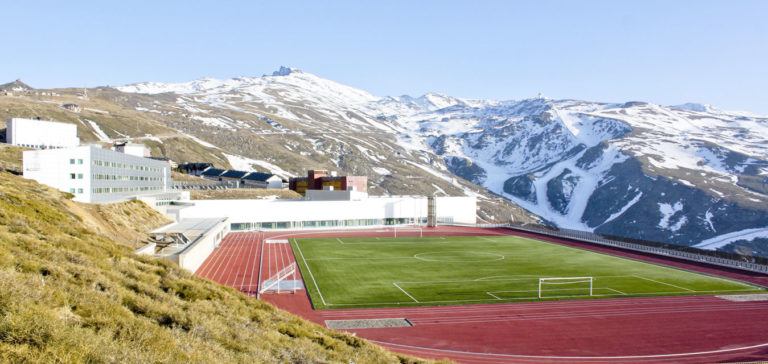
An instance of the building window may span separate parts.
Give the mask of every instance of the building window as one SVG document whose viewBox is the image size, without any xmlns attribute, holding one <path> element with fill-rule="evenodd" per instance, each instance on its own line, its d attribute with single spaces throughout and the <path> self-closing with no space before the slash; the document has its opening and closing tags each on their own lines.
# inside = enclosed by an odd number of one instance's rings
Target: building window
<svg viewBox="0 0 768 364">
<path fill-rule="evenodd" d="M 83 175 L 84 174 L 81 173 L 77 174 L 77 179 L 83 179 Z"/>
<path fill-rule="evenodd" d="M 78 165 L 82 165 L 83 163 L 83 159 L 78 159 L 77 162 Z"/>
<path fill-rule="evenodd" d="M 70 179 L 74 179 L 76 178 L 76 174 L 74 173 L 70 173 Z"/>
<path fill-rule="evenodd" d="M 83 189 L 82 188 L 78 188 L 77 192 L 78 194 L 82 194 L 83 193 Z"/>
<path fill-rule="evenodd" d="M 75 188 L 70 188 L 70 193 L 74 194 L 75 192 Z"/>
<path fill-rule="evenodd" d="M 75 159 L 70 159 L 69 162 L 71 165 L 74 164 L 75 164 Z"/>
</svg>

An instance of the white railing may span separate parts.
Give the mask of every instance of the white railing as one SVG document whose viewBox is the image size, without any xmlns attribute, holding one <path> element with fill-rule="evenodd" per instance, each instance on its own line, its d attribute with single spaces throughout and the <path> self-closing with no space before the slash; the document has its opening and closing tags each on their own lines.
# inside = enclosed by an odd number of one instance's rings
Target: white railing
<svg viewBox="0 0 768 364">
<path fill-rule="evenodd" d="M 280 293 L 281 288 L 280 283 L 290 276 L 295 275 L 297 267 L 296 263 L 294 262 L 289 265 L 285 267 L 268 279 L 261 283 L 261 288 L 257 293 L 261 294 L 275 287 L 278 294 Z M 297 289 L 297 283 L 294 278 L 294 286 L 291 291 L 295 292 Z"/>
<path fill-rule="evenodd" d="M 525 226 L 506 224 L 508 228 L 546 235 L 593 243 L 601 245 L 623 248 L 624 249 L 677 258 L 695 262 L 701 262 L 731 268 L 756 272 L 765 274 L 768 273 L 768 265 L 741 261 L 722 257 L 718 257 L 686 251 L 670 249 L 652 246 L 613 240 L 588 232 L 569 230 L 554 230 L 538 228 L 531 226 Z"/>
</svg>

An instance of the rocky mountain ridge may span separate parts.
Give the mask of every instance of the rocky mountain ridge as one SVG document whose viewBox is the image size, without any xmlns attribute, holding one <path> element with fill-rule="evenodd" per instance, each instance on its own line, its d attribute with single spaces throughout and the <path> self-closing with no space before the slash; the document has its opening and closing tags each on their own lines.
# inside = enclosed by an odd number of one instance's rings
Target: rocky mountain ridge
<svg viewBox="0 0 768 364">
<path fill-rule="evenodd" d="M 418 96 L 381 97 L 285 66 L 270 75 L 219 80 L 206 78 L 183 83 L 145 83 L 87 91 L 90 98 L 111 102 L 151 120 L 156 128 L 167 130 L 197 146 L 199 157 L 208 151 L 220 165 L 272 172 L 283 176 L 302 175 L 306 169 L 323 168 L 370 176 L 372 194 L 472 194 L 478 196 L 482 220 L 535 222 L 541 219 L 562 227 L 686 245 L 703 244 L 715 248 L 768 255 L 768 117 L 720 110 L 708 105 L 688 104 L 669 107 L 642 102 L 614 104 L 572 100 L 553 100 L 542 97 L 516 101 L 470 100 L 434 93 Z M 109 123 L 102 132 L 110 138 L 144 138 L 156 154 L 171 155 L 178 140 L 155 135 L 149 138 L 118 123 Z M 100 117 L 94 117 L 95 124 L 102 125 Z"/>
</svg>

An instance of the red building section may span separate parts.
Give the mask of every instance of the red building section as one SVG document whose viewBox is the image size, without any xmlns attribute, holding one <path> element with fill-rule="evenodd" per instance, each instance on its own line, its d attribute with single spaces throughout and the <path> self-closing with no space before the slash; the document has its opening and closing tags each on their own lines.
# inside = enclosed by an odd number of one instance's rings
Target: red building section
<svg viewBox="0 0 768 364">
<path fill-rule="evenodd" d="M 688 296 L 490 304 L 450 306 L 368 309 L 314 310 L 305 290 L 290 294 L 263 294 L 261 299 L 324 326 L 326 320 L 406 318 L 414 325 L 409 327 L 344 330 L 398 352 L 428 358 L 448 358 L 463 363 L 701 363 L 767 360 L 768 354 L 768 301 L 735 302 L 715 296 Z M 215 252 L 209 257 L 196 274 L 239 289 L 254 296 L 254 284 L 296 260 L 288 244 L 263 244 L 265 239 L 283 239 L 305 237 L 392 236 L 392 231 L 379 229 L 349 232 L 333 231 L 255 233 L 230 233 Z M 710 274 L 768 286 L 768 276 L 630 252 L 540 236 L 535 238 Z M 423 235 L 531 235 L 513 230 L 443 227 L 423 230 Z"/>
<path fill-rule="evenodd" d="M 359 192 L 367 192 L 367 176 L 337 176 L 325 170 L 310 170 L 307 177 L 297 177 L 289 179 L 289 189 L 305 195 L 306 190 L 320 190 L 327 189 L 339 191 L 353 190 Z"/>
</svg>

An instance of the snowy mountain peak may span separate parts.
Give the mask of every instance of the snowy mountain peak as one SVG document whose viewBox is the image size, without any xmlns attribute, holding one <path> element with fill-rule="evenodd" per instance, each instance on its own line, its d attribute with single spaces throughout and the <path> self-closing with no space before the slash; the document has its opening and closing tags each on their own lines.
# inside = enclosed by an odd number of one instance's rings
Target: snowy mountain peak
<svg viewBox="0 0 768 364">
<path fill-rule="evenodd" d="M 670 106 L 670 108 L 681 110 L 685 110 L 699 112 L 712 112 L 713 108 L 712 109 L 711 105 L 706 104 L 694 103 L 685 103 L 685 104 Z"/>
<path fill-rule="evenodd" d="M 279 70 L 273 72 L 271 76 L 287 76 L 293 73 L 300 73 L 301 71 L 295 68 L 291 67 L 289 67 L 281 66 Z"/>
</svg>

